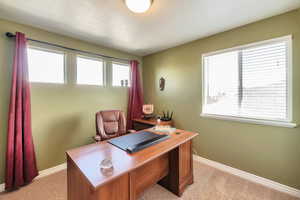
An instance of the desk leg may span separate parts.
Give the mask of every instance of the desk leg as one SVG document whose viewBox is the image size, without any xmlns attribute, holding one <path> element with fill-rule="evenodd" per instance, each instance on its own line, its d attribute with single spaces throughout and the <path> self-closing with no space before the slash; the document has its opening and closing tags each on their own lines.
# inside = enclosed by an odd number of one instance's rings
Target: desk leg
<svg viewBox="0 0 300 200">
<path fill-rule="evenodd" d="M 193 183 L 193 170 L 192 149 L 192 141 L 188 141 L 170 152 L 169 155 L 169 174 L 159 182 L 159 184 L 178 196 L 181 196 L 187 186 Z"/>
</svg>

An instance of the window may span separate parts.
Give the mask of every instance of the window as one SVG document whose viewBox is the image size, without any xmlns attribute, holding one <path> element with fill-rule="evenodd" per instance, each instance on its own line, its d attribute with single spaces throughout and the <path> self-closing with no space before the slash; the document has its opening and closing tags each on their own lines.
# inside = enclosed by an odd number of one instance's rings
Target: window
<svg viewBox="0 0 300 200">
<path fill-rule="evenodd" d="M 85 57 L 77 56 L 77 84 L 94 85 L 100 85 L 100 86 L 104 84 L 104 62 L 101 60 L 94 58 L 89 58 Z"/>
<path fill-rule="evenodd" d="M 112 64 L 112 85 L 115 86 L 130 86 L 130 66 L 125 64 L 113 63 Z"/>
<path fill-rule="evenodd" d="M 226 118 L 231 116 L 231 119 L 240 119 L 245 121 L 253 119 L 257 122 L 262 121 L 267 121 L 274 125 L 274 122 L 291 122 L 292 118 L 291 107 L 291 79 L 289 66 L 291 62 L 291 37 L 286 37 L 275 39 L 219 52 L 207 54 L 203 56 L 204 67 L 203 80 L 203 100 L 202 115 L 205 116 Z"/>
<path fill-rule="evenodd" d="M 56 83 L 64 83 L 64 71 L 65 57 L 64 53 L 49 50 L 45 50 L 33 48 L 28 48 L 27 53 L 28 51 L 28 58 L 29 78 L 30 82 Z"/>
</svg>

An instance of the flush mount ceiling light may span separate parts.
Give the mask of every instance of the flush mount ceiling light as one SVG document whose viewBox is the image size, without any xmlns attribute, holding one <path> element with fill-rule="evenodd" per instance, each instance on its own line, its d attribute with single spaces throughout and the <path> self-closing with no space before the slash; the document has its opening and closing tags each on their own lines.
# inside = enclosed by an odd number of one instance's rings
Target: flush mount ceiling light
<svg viewBox="0 0 300 200">
<path fill-rule="evenodd" d="M 141 13 L 145 12 L 151 7 L 152 1 L 153 0 L 125 0 L 125 2 L 128 8 L 133 12 L 137 13 Z"/>
</svg>

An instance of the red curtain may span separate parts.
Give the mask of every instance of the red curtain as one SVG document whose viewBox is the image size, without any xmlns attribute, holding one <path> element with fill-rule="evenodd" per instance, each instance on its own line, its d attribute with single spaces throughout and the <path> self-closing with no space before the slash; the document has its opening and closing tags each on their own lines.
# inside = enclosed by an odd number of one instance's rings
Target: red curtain
<svg viewBox="0 0 300 200">
<path fill-rule="evenodd" d="M 6 165 L 5 188 L 7 190 L 15 189 L 25 184 L 30 182 L 38 175 L 34 147 L 32 139 L 31 124 L 31 116 L 30 93 L 30 86 L 28 78 L 27 46 L 27 42 L 24 34 L 18 32 L 16 35 L 16 41 L 15 54 L 13 66 L 11 91 L 9 112 L 8 121 L 7 146 L 6 159 Z"/>
<path fill-rule="evenodd" d="M 131 121 L 135 118 L 141 118 L 142 114 L 143 98 L 143 94 L 141 82 L 139 69 L 139 65 L 138 61 L 134 60 L 130 61 L 131 69 L 131 86 L 129 89 L 128 112 L 127 110 L 127 127 L 128 129 L 132 129 L 133 125 L 133 121 Z"/>
</svg>

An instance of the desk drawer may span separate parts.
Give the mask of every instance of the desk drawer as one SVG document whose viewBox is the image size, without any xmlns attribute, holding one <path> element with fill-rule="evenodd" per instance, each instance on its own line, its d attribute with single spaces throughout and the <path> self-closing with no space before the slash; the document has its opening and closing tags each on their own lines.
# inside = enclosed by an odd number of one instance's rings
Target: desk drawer
<svg viewBox="0 0 300 200">
<path fill-rule="evenodd" d="M 137 199 L 142 193 L 144 191 L 151 186 L 155 184 L 169 173 L 169 159 L 168 154 L 165 154 L 144 165 L 138 168 L 132 172 L 130 174 L 130 199 Z"/>
</svg>

